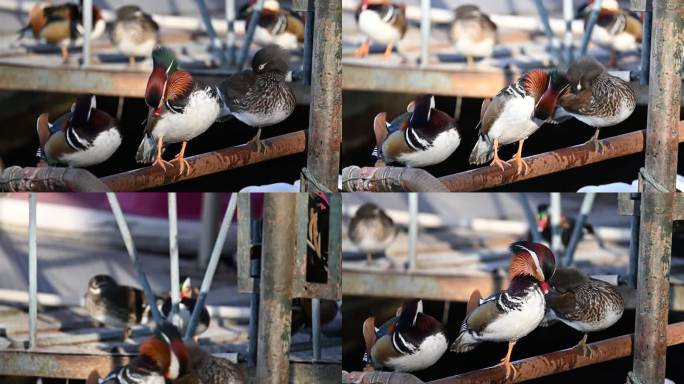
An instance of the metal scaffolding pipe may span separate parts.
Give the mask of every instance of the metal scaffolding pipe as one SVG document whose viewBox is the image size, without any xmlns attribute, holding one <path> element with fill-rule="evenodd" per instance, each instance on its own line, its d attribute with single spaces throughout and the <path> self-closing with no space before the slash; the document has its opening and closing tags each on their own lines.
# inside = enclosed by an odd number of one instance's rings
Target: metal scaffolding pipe
<svg viewBox="0 0 684 384">
<path fill-rule="evenodd" d="M 176 316 L 179 309 L 180 298 L 179 289 L 180 285 L 179 268 L 178 230 L 176 193 L 167 193 L 168 207 L 169 229 L 169 243 L 170 265 L 170 283 L 171 291 L 170 293 L 172 306 L 169 318 L 174 325 L 179 326 L 180 324 L 180 318 Z"/>
<path fill-rule="evenodd" d="M 660 0 L 653 3 L 653 33 L 650 68 L 649 98 L 645 158 L 645 168 L 641 168 L 640 177 L 642 194 L 637 291 L 636 331 L 633 370 L 629 376 L 629 380 L 636 383 L 652 383 L 663 382 L 665 375 L 666 332 L 669 304 L 669 279 L 671 256 L 672 227 L 674 215 L 675 181 L 677 166 L 678 138 L 676 127 L 680 125 L 681 53 L 684 48 L 684 4 L 677 0 Z"/>
<path fill-rule="evenodd" d="M 236 44 L 235 31 L 235 23 L 236 15 L 235 0 L 225 0 L 226 33 L 226 43 L 224 55 L 225 65 L 228 66 L 232 66 L 235 62 L 235 48 Z"/>
<path fill-rule="evenodd" d="M 560 252 L 562 245 L 560 223 L 561 225 L 561 197 L 560 193 L 556 192 L 552 192 L 550 195 L 550 199 L 549 214 L 551 230 L 551 248 L 554 254 L 560 256 Z"/>
<path fill-rule="evenodd" d="M 564 48 L 565 52 L 564 59 L 564 68 L 567 68 L 573 60 L 573 46 L 572 23 L 574 17 L 573 0 L 563 0 L 563 15 L 565 24 L 564 41 Z"/>
<path fill-rule="evenodd" d="M 524 212 L 528 227 L 528 229 L 532 236 L 532 241 L 539 243 L 543 241 L 542 237 L 538 229 L 535 216 L 528 199 L 526 193 L 519 193 L 519 200 Z"/>
<path fill-rule="evenodd" d="M 28 255 L 29 261 L 28 265 L 29 295 L 29 349 L 33 350 L 36 346 L 37 318 L 37 306 L 38 302 L 37 297 L 37 197 L 36 193 L 29 193 L 29 218 Z"/>
<path fill-rule="evenodd" d="M 342 371 L 342 384 L 378 384 L 380 383 L 385 384 L 421 384 L 424 382 L 409 373 L 376 371 L 362 372 L 348 372 Z"/>
<path fill-rule="evenodd" d="M 204 192 L 202 195 L 202 206 L 201 223 L 202 229 L 200 235 L 198 253 L 198 265 L 201 269 L 205 269 L 209 261 L 213 245 L 213 241 L 216 237 L 218 233 L 219 223 L 220 199 L 219 193 L 213 192 Z"/>
<path fill-rule="evenodd" d="M 210 15 L 205 3 L 204 0 L 196 0 L 201 17 L 205 27 L 207 33 L 209 37 L 212 51 L 216 52 L 220 51 L 221 45 L 220 41 L 218 38 L 212 23 Z"/>
<path fill-rule="evenodd" d="M 563 258 L 561 263 L 565 266 L 569 266 L 573 263 L 574 255 L 582 233 L 585 224 L 587 220 L 588 215 L 591 211 L 596 193 L 591 192 L 584 195 L 580 211 L 577 215 L 571 236 Z"/>
<path fill-rule="evenodd" d="M 313 41 L 314 37 L 315 12 L 314 1 L 316 0 L 309 0 L 307 3 L 307 9 L 305 23 L 305 29 L 303 53 L 304 60 L 303 63 L 303 74 L 305 82 L 310 85 L 311 84 L 312 70 Z"/>
<path fill-rule="evenodd" d="M 0 192 L 26 192 L 30 191 L 37 192 L 106 192 L 110 190 L 102 181 L 85 169 L 75 168 L 51 167 L 28 167 L 24 168 L 17 166 L 12 166 L 3 170 L 0 174 Z"/>
<path fill-rule="evenodd" d="M 184 336 L 184 340 L 186 341 L 191 339 L 199 322 L 200 314 L 204 307 L 208 293 L 210 290 L 214 275 L 217 268 L 221 253 L 223 249 L 237 205 L 237 193 L 232 193 L 215 242 L 213 250 L 201 284 L 200 292 L 198 297 Z"/>
<path fill-rule="evenodd" d="M 502 172 L 499 168 L 486 166 L 455 174 L 445 176 L 438 179 L 451 191 L 474 191 L 503 185 L 563 171 L 574 168 L 640 152 L 644 150 L 644 137 L 647 131 L 641 130 L 607 138 L 600 141 L 604 146 L 603 152 L 595 152 L 593 147 L 582 144 L 524 158 L 529 166 L 529 170 L 527 174 L 516 175 L 513 166 Z M 672 135 L 678 135 L 678 142 L 684 142 L 684 122 L 680 122 L 679 127 L 672 130 Z M 679 85 L 679 80 L 670 80 L 670 86 Z M 676 153 L 676 141 L 668 151 Z M 676 161 L 669 164 L 668 166 L 676 166 Z M 678 101 L 674 106 L 679 106 Z"/>
<path fill-rule="evenodd" d="M 260 19 L 264 4 L 264 0 L 257 0 L 252 9 L 252 12 L 250 17 L 250 21 L 247 27 L 245 35 L 241 46 L 240 53 L 238 61 L 238 69 L 242 69 L 247 61 L 247 58 L 256 28 Z"/>
<path fill-rule="evenodd" d="M 651 45 L 652 25 L 653 13 L 652 0 L 645 0 L 645 10 L 643 14 L 642 43 L 641 47 L 640 68 L 640 85 L 649 85 L 650 56 L 651 54 Z"/>
<path fill-rule="evenodd" d="M 316 298 L 311 298 L 312 314 L 312 337 L 313 361 L 319 361 L 321 357 L 320 329 L 320 299 Z"/>
<path fill-rule="evenodd" d="M 414 270 L 417 265 L 417 260 L 416 253 L 418 233 L 418 194 L 414 192 L 408 194 L 409 222 L 409 234 L 408 265 L 408 270 Z"/>
<path fill-rule="evenodd" d="M 292 231 L 283 229 L 288 228 L 294 228 L 295 224 L 297 194 L 273 193 L 264 195 L 263 209 L 264 213 L 263 224 L 262 266 L 260 286 L 260 303 L 259 318 L 269 320 L 259 322 L 259 336 L 257 353 L 258 357 L 257 362 L 256 382 L 265 384 L 288 383 L 289 369 L 290 335 L 292 308 L 292 288 L 295 259 L 295 238 Z"/>
<path fill-rule="evenodd" d="M 534 0 L 535 5 L 541 22 L 543 26 L 544 32 L 548 40 L 549 46 L 552 53 L 560 46 L 552 30 L 548 14 L 543 3 L 543 0 Z M 560 56 L 559 58 L 560 62 Z"/>
<path fill-rule="evenodd" d="M 422 67 L 426 66 L 429 62 L 429 44 L 430 40 L 431 18 L 431 0 L 421 0 L 421 20 L 420 24 L 421 40 L 421 47 L 420 64 Z"/>
<path fill-rule="evenodd" d="M 252 279 L 252 291 L 250 299 L 250 315 L 248 332 L 249 338 L 247 363 L 249 367 L 255 367 L 257 361 L 259 317 L 260 299 L 260 287 L 261 265 L 263 221 L 260 219 L 251 221 L 251 225 L 250 270 L 250 276 Z M 251 218 L 251 212 L 247 216 Z"/>
<path fill-rule="evenodd" d="M 595 342 L 587 345 L 591 350 L 591 356 L 585 356 L 580 348 L 570 348 L 520 360 L 510 363 L 516 368 L 517 374 L 514 381 L 506 381 L 505 377 L 506 371 L 500 366 L 490 367 L 453 376 L 433 381 L 429 384 L 454 384 L 519 382 L 530 380 L 616 359 L 629 356 L 633 351 L 632 339 L 634 335 L 628 334 Z M 667 346 L 684 343 L 684 322 L 670 324 L 667 328 Z M 655 383 L 653 380 L 647 383 Z"/>
<path fill-rule="evenodd" d="M 91 47 L 91 39 L 93 20 L 93 9 L 92 0 L 84 0 L 80 3 L 82 4 L 83 20 L 83 25 L 84 31 L 83 31 L 82 62 L 82 66 L 86 67 L 90 65 Z"/>
<path fill-rule="evenodd" d="M 391 167 L 366 167 L 350 166 L 343 169 L 342 174 L 342 190 L 346 192 L 358 192 L 362 191 L 375 192 L 448 192 L 448 189 L 436 178 L 423 169 L 417 168 Z"/>
<path fill-rule="evenodd" d="M 602 0 L 596 0 L 593 5 L 589 19 L 585 26 L 585 29 L 583 33 L 581 44 L 581 50 L 580 57 L 585 56 L 587 51 L 589 42 L 595 25 L 598 19 L 599 12 L 601 8 L 602 4 Z"/>
<path fill-rule="evenodd" d="M 101 179 L 108 188 L 115 191 L 135 191 L 158 187 L 245 166 L 277 158 L 304 152 L 306 148 L 306 131 L 298 131 L 292 133 L 261 140 L 265 147 L 265 152 L 254 151 L 254 147 L 250 145 L 242 145 L 209 152 L 186 158 L 191 168 L 188 174 L 178 175 L 178 170 L 175 166 L 164 171 L 159 167 L 147 167 L 108 176 Z"/>
<path fill-rule="evenodd" d="M 629 254 L 629 279 L 628 284 L 631 289 L 637 289 L 638 260 L 639 246 L 640 220 L 640 204 L 641 198 L 639 193 L 630 193 L 630 199 L 634 201 L 634 210 L 630 218 L 630 231 Z"/>
<path fill-rule="evenodd" d="M 331 191 L 337 191 L 340 159 L 340 146 L 342 138 L 342 72 L 341 57 L 342 53 L 341 34 L 341 1 L 316 1 L 311 90 L 311 99 L 309 121 L 309 145 L 307 159 L 307 168 L 313 179 L 306 182 L 305 191 L 317 191 L 315 184 L 321 184 Z"/>
</svg>

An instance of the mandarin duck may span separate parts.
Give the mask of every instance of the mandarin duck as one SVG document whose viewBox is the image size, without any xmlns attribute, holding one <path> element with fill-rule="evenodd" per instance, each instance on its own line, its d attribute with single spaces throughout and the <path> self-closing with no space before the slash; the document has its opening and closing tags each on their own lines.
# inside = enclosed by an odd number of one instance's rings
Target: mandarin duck
<svg viewBox="0 0 684 384">
<path fill-rule="evenodd" d="M 110 158 L 119 147 L 122 141 L 122 134 L 117 121 L 107 113 L 97 108 L 95 96 L 90 94 L 76 96 L 76 101 L 72 106 L 71 111 L 59 117 L 51 125 L 48 113 L 43 113 L 38 117 L 36 127 L 40 146 L 36 156 L 41 160 L 45 160 L 50 165 L 64 164 L 70 167 L 87 167 L 99 164 Z"/>
<path fill-rule="evenodd" d="M 169 380 L 174 380 L 186 374 L 189 368 L 190 360 L 189 352 L 182 340 L 180 334 L 176 328 L 168 322 L 164 322 L 160 327 L 155 330 L 155 335 L 145 340 L 139 347 L 139 355 L 132 359 L 129 364 L 116 368 L 105 377 L 100 379 L 96 371 L 91 372 L 86 384 L 164 384 Z"/>
<path fill-rule="evenodd" d="M 143 57 L 147 58 L 151 56 L 153 50 L 158 43 L 159 39 L 159 27 L 149 14 L 143 12 L 140 7 L 133 5 L 127 5 L 121 7 L 116 10 L 116 18 L 110 31 L 110 38 L 114 46 L 122 53 L 129 58 L 129 64 L 133 66 L 136 62 L 136 57 Z"/>
<path fill-rule="evenodd" d="M 397 235 L 398 231 L 394 224 L 393 220 L 389 217 L 383 209 L 372 203 L 365 203 L 358 208 L 351 220 L 349 226 L 349 238 L 356 247 L 367 255 L 367 262 L 371 264 L 373 254 L 382 252 L 393 242 Z"/>
<path fill-rule="evenodd" d="M 588 333 L 605 330 L 613 325 L 622 317 L 624 310 L 624 301 L 616 287 L 604 281 L 592 278 L 574 268 L 558 268 L 549 282 L 552 288 L 546 297 L 547 312 L 545 318 L 546 325 L 558 320 L 585 335 L 576 346 L 582 350 L 584 355 L 591 356 L 591 349 L 586 345 Z"/>
<path fill-rule="evenodd" d="M 617 77 L 608 74 L 604 66 L 592 57 L 585 57 L 570 65 L 567 74 L 570 84 L 568 90 L 559 98 L 555 118 L 562 118 L 568 116 L 573 117 L 588 125 L 596 128 L 594 135 L 586 144 L 594 146 L 595 151 L 602 151 L 602 146 L 599 140 L 599 128 L 617 125 L 627 119 L 635 109 L 637 100 L 635 92 L 628 83 Z"/>
<path fill-rule="evenodd" d="M 190 321 L 193 312 L 197 302 L 197 295 L 191 285 L 191 281 L 190 277 L 186 277 L 180 287 L 180 299 L 178 313 L 180 320 L 178 325 L 182 333 L 185 334 L 186 328 Z M 208 310 L 205 305 L 201 311 L 198 325 L 194 332 L 194 336 L 201 334 L 207 330 L 210 324 L 210 315 Z M 164 317 L 168 319 L 171 312 L 172 305 L 171 298 L 169 297 L 163 301 L 161 308 L 161 312 Z"/>
<path fill-rule="evenodd" d="M 212 355 L 193 342 L 188 342 L 186 345 L 190 358 L 189 368 L 186 373 L 172 382 L 175 384 L 247 384 L 247 379 L 245 373 L 239 365 L 235 364 L 228 360 Z"/>
<path fill-rule="evenodd" d="M 110 276 L 105 274 L 92 277 L 88 284 L 88 288 L 85 294 L 85 308 L 91 317 L 98 322 L 110 326 L 123 328 L 124 339 L 130 338 L 132 325 L 143 323 L 147 308 L 147 300 L 141 290 L 130 286 L 120 285 Z"/>
<path fill-rule="evenodd" d="M 145 94 L 145 101 L 149 108 L 149 112 L 143 138 L 137 150 L 136 159 L 137 163 L 159 165 L 165 172 L 167 166 L 173 166 L 173 162 L 178 162 L 180 174 L 186 171 L 190 173 L 190 167 L 184 156 L 188 141 L 205 132 L 215 121 L 219 115 L 221 108 L 220 98 L 215 88 L 194 80 L 189 72 L 178 69 L 178 63 L 174 53 L 169 48 L 159 47 L 154 50 L 152 54 L 154 68 L 149 77 Z M 161 158 L 167 144 L 182 143 L 180 151 L 176 157 L 170 162 Z"/>
<path fill-rule="evenodd" d="M 468 65 L 473 65 L 474 61 L 473 57 L 491 57 L 496 40 L 497 32 L 497 26 L 491 20 L 488 15 L 482 12 L 477 5 L 460 5 L 454 12 L 454 19 L 450 26 L 449 33 L 449 38 L 454 45 L 457 53 L 461 54 L 466 56 Z"/>
<path fill-rule="evenodd" d="M 619 53 L 639 51 L 642 40 L 643 28 L 642 23 L 638 16 L 630 12 L 619 7 L 618 1 L 614 0 L 604 0 L 601 4 L 601 8 L 599 12 L 597 21 L 592 32 L 591 41 L 600 47 L 611 51 L 610 67 L 617 67 Z M 594 0 L 588 0 L 579 10 L 577 14 L 583 16 L 586 28 L 593 6 Z"/>
<path fill-rule="evenodd" d="M 30 11 L 28 25 L 18 32 L 22 34 L 26 31 L 31 30 L 34 38 L 43 40 L 49 44 L 59 46 L 62 52 L 62 59 L 65 64 L 68 60 L 68 47 L 71 45 L 78 45 L 82 44 L 84 30 L 83 23 L 83 5 L 81 0 L 78 4 L 68 3 L 53 5 L 51 1 L 43 3 L 37 2 Z M 95 40 L 103 33 L 106 28 L 106 24 L 99 7 L 93 6 L 92 10 L 93 24 L 91 35 L 91 39 Z"/>
<path fill-rule="evenodd" d="M 304 41 L 304 35 L 305 27 L 303 18 L 299 13 L 284 7 L 277 0 L 264 0 L 263 9 L 254 33 L 253 41 L 260 46 L 277 45 L 284 49 L 291 50 L 297 49 Z M 251 0 L 243 8 L 240 12 L 242 18 L 249 24 L 253 11 L 255 0 Z"/>
<path fill-rule="evenodd" d="M 459 353 L 468 352 L 482 342 L 508 342 L 508 351 L 502 362 L 506 370 L 506 379 L 510 377 L 512 371 L 515 379 L 515 369 L 510 363 L 511 353 L 517 341 L 534 330 L 544 318 L 545 310 L 545 295 L 549 290 L 548 280 L 553 276 L 555 269 L 555 259 L 553 253 L 543 244 L 522 241 L 511 244 L 512 259 L 510 265 L 510 275 L 511 281 L 508 289 L 494 294 L 485 299 L 481 299 L 479 291 L 475 290 L 471 295 L 464 320 L 461 326 L 459 335 L 451 345 L 450 350 Z"/>
<path fill-rule="evenodd" d="M 416 299 L 405 302 L 397 311 L 397 316 L 389 320 L 383 325 L 379 329 L 375 327 L 375 317 L 368 317 L 363 324 L 363 334 L 366 348 L 366 352 L 363 359 L 366 364 L 371 365 L 378 369 L 386 368 L 399 372 L 411 372 L 428 368 L 437 362 L 447 350 L 448 344 L 446 333 L 442 324 L 431 316 L 423 313 L 423 307 L 422 300 Z"/>
<path fill-rule="evenodd" d="M 551 227 L 549 211 L 549 204 L 540 204 L 537 208 L 537 230 L 545 241 L 550 244 L 552 236 L 551 231 Z M 567 247 L 570 241 L 575 223 L 575 219 L 561 213 L 560 223 L 561 235 L 561 240 L 564 247 Z M 594 227 L 589 223 L 585 222 L 579 239 L 581 241 L 585 233 L 590 234 L 594 234 Z M 527 237 L 531 240 L 531 234 Z"/>
<path fill-rule="evenodd" d="M 469 160 L 470 164 L 481 165 L 491 160 L 490 166 L 497 166 L 504 170 L 504 166 L 516 161 L 517 174 L 526 172 L 528 166 L 522 158 L 522 150 L 524 141 L 544 123 L 552 118 L 558 98 L 568 86 L 568 82 L 565 76 L 555 71 L 547 72 L 540 70 L 534 70 L 524 74 L 514 83 L 501 90 L 492 100 L 484 99 L 482 106 L 478 140 L 471 153 Z M 498 150 L 499 146 L 513 143 L 518 141 L 518 151 L 509 161 L 504 162 L 498 156 Z"/>
<path fill-rule="evenodd" d="M 386 120 L 386 113 L 379 113 L 374 120 L 374 129 L 377 145 L 373 154 L 388 163 L 398 163 L 410 167 L 423 167 L 440 163 L 447 159 L 458 147 L 461 141 L 461 137 L 456 120 L 446 113 L 435 108 L 435 100 L 433 95 L 419 95 L 407 106 L 407 112 L 402 114 L 389 123 Z"/>
<path fill-rule="evenodd" d="M 262 128 L 280 123 L 291 115 L 296 105 L 295 95 L 287 83 L 287 79 L 292 76 L 289 68 L 290 58 L 288 53 L 278 46 L 272 45 L 261 49 L 253 56 L 252 69 L 233 74 L 219 84 L 218 89 L 223 105 L 221 118 L 225 119 L 233 116 L 248 126 L 258 128 L 257 133 L 251 141 L 259 152 L 266 151 L 260 140 Z"/>
<path fill-rule="evenodd" d="M 390 0 L 361 0 L 356 10 L 355 16 L 359 28 L 366 38 L 362 44 L 354 53 L 358 57 L 364 57 L 369 54 L 370 40 L 386 46 L 384 57 L 385 60 L 389 59 L 394 48 L 406 33 L 407 27 L 407 23 L 404 4 L 400 5 L 393 4 Z"/>
</svg>

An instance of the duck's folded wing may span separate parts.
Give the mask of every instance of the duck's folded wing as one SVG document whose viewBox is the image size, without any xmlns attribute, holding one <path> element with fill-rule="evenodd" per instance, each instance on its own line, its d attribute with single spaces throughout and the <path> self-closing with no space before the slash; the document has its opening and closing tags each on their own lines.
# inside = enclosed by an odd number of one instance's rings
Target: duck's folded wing
<svg viewBox="0 0 684 384">
<path fill-rule="evenodd" d="M 503 313 L 498 307 L 496 299 L 499 295 L 494 295 L 484 300 L 483 304 L 474 309 L 466 321 L 467 328 L 472 331 L 479 332 L 483 331 L 487 326 Z"/>
</svg>

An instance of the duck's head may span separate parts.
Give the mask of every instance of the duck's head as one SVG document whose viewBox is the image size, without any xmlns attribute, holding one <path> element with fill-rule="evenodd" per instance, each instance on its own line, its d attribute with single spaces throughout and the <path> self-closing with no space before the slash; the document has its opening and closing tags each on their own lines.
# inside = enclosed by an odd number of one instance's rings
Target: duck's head
<svg viewBox="0 0 684 384">
<path fill-rule="evenodd" d="M 525 90 L 534 97 L 535 101 L 534 117 L 538 119 L 545 120 L 553 116 L 559 98 L 567 89 L 569 85 L 568 79 L 564 74 L 554 70 L 548 73 L 541 70 L 534 70 L 525 74 L 524 83 Z"/>
<path fill-rule="evenodd" d="M 586 56 L 577 61 L 573 62 L 568 69 L 567 76 L 570 83 L 569 92 L 577 93 L 585 89 L 591 89 L 591 86 L 594 80 L 606 70 L 602 64 L 592 57 Z"/>
<path fill-rule="evenodd" d="M 89 293 L 96 295 L 100 295 L 103 289 L 108 289 L 117 286 L 117 283 L 111 276 L 102 274 L 103 275 L 97 275 L 91 278 L 88 285 L 88 289 Z"/>
<path fill-rule="evenodd" d="M 190 277 L 186 277 L 181 285 L 180 290 L 180 298 L 181 300 L 185 298 L 192 298 L 193 296 L 193 289 L 191 283 L 191 279 Z"/>
<path fill-rule="evenodd" d="M 71 109 L 72 113 L 69 124 L 74 127 L 83 127 L 87 126 L 91 116 L 92 110 L 96 108 L 96 99 L 95 95 L 91 94 L 78 95 Z"/>
<path fill-rule="evenodd" d="M 254 73 L 260 74 L 270 72 L 274 72 L 285 76 L 290 72 L 289 63 L 290 61 L 288 52 L 276 45 L 270 45 L 261 49 L 254 55 L 251 66 Z"/>
<path fill-rule="evenodd" d="M 145 357 L 156 364 L 162 371 L 165 378 L 169 380 L 173 380 L 186 373 L 189 361 L 189 355 L 177 328 L 168 322 L 164 322 L 155 331 L 155 335 L 142 343 L 139 349 L 140 355 Z"/>
<path fill-rule="evenodd" d="M 148 79 L 145 95 L 145 100 L 148 107 L 154 109 L 155 115 L 159 115 L 160 110 L 163 103 L 167 84 L 170 76 L 174 74 L 178 68 L 177 60 L 175 54 L 170 49 L 163 47 L 158 47 L 152 52 L 153 66 L 153 70 Z"/>
<path fill-rule="evenodd" d="M 511 278 L 528 276 L 534 278 L 545 293 L 549 290 L 548 280 L 553 276 L 555 270 L 555 258 L 550 249 L 543 244 L 525 241 L 520 241 L 510 245 L 510 250 L 513 254 L 510 266 L 510 274 Z"/>
<path fill-rule="evenodd" d="M 431 120 L 432 114 L 435 108 L 435 100 L 433 95 L 428 94 L 424 94 L 416 97 L 411 105 L 407 109 L 412 109 L 412 114 L 409 123 L 410 126 L 415 127 L 419 127 L 428 125 Z"/>
</svg>

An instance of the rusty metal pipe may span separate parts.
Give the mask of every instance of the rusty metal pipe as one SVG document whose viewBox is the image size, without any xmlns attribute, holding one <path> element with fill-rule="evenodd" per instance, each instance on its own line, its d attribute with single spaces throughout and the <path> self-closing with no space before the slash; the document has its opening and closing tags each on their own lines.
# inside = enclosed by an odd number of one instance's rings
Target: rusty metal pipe
<svg viewBox="0 0 684 384">
<path fill-rule="evenodd" d="M 288 228 L 295 228 L 295 209 L 297 194 L 285 193 L 273 193 L 264 195 L 264 204 L 263 233 L 260 292 L 259 318 L 265 320 L 259 322 L 258 327 L 257 366 L 256 383 L 283 384 L 288 383 L 289 371 L 290 331 L 291 324 L 293 269 L 295 262 L 295 236 Z"/>
<path fill-rule="evenodd" d="M 29 191 L 36 192 L 106 192 L 111 190 L 104 183 L 88 171 L 84 169 L 76 168 L 48 167 L 29 167 L 23 168 L 16 166 L 5 168 L 0 174 L 0 192 L 25 192 Z"/>
<path fill-rule="evenodd" d="M 389 167 L 366 167 L 350 166 L 343 169 L 342 174 L 342 187 L 343 191 L 348 192 L 368 191 L 375 192 L 448 192 L 448 189 L 436 178 L 423 169 L 417 168 Z"/>
<path fill-rule="evenodd" d="M 529 173 L 522 175 L 516 175 L 515 170 L 511 166 L 502 172 L 499 168 L 486 166 L 455 174 L 444 176 L 438 179 L 451 191 L 473 191 L 495 187 L 550 174 L 599 162 L 640 152 L 644 150 L 646 130 L 640 130 L 600 140 L 604 147 L 603 153 L 595 152 L 593 147 L 582 144 L 556 150 L 527 157 L 525 160 L 529 166 Z M 670 153 L 677 151 L 676 142 L 684 142 L 684 122 L 679 122 L 679 127 L 668 131 L 678 137 L 667 147 Z M 672 166 L 676 166 L 676 160 L 668 163 Z M 671 80 L 671 84 L 680 82 Z M 663 149 L 661 155 L 667 152 Z M 659 161 L 667 162 L 661 158 Z"/>
<path fill-rule="evenodd" d="M 101 179 L 112 191 L 135 191 L 157 187 L 245 166 L 273 159 L 304 152 L 306 148 L 306 131 L 298 131 L 292 133 L 261 140 L 266 149 L 264 153 L 256 152 L 251 145 L 241 145 L 205 153 L 186 158 L 191 168 L 189 174 L 179 175 L 178 167 L 170 168 L 165 172 L 159 167 L 147 167 L 108 176 Z"/>
<path fill-rule="evenodd" d="M 592 352 L 590 357 L 584 356 L 582 351 L 578 348 L 571 348 L 532 357 L 513 362 L 512 364 L 518 372 L 513 382 L 520 382 L 563 372 L 628 356 L 633 353 L 633 334 L 628 334 L 588 344 Z M 497 383 L 510 382 L 505 379 L 505 370 L 500 366 L 494 366 L 433 381 L 429 384 L 442 384 Z M 684 322 L 670 324 L 667 328 L 667 346 L 684 343 Z"/>
<path fill-rule="evenodd" d="M 337 191 L 340 157 L 340 146 L 342 138 L 342 72 L 341 57 L 342 53 L 341 34 L 341 1 L 315 1 L 315 18 L 312 72 L 311 79 L 311 98 L 309 122 L 309 144 L 307 160 L 307 168 L 312 177 L 320 184 L 324 185 L 329 191 Z M 306 190 L 318 190 L 310 180 L 305 185 Z"/>
<path fill-rule="evenodd" d="M 410 384 L 421 384 L 424 382 L 409 373 L 375 371 L 365 372 L 347 372 L 343 371 L 342 376 L 342 383 L 345 384 Z"/>
</svg>

